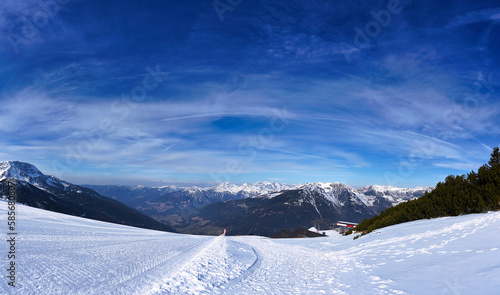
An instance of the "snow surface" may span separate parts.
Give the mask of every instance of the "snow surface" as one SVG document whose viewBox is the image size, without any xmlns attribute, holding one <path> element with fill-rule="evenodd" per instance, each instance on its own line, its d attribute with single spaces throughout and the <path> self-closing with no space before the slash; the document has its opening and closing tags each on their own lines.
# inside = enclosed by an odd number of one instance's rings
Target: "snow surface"
<svg viewBox="0 0 500 295">
<path fill-rule="evenodd" d="M 0 294 L 7 294 L 498 294 L 500 284 L 500 212 L 423 220 L 385 228 L 355 240 L 328 231 L 329 237 L 302 239 L 272 239 L 255 236 L 227 237 L 198 236 L 158 232 L 85 219 L 18 205 L 16 209 L 18 240 L 16 245 L 17 285 L 14 289 L 6 285 L 8 242 L 0 243 Z M 7 225 L 7 205 L 3 200 L 0 204 L 0 215 Z"/>
</svg>

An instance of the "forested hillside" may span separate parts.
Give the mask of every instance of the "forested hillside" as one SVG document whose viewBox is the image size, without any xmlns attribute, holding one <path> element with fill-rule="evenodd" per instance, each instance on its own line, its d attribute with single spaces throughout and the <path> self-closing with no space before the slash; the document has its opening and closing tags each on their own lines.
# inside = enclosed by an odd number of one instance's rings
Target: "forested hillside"
<svg viewBox="0 0 500 295">
<path fill-rule="evenodd" d="M 473 171 L 465 175 L 455 176 L 451 175 L 446 178 L 444 182 L 439 182 L 433 191 L 425 194 L 420 198 L 397 205 L 389 208 L 372 218 L 363 220 L 356 228 L 356 231 L 362 231 L 366 233 L 382 227 L 415 220 L 422 219 L 446 216 L 454 216 L 473 213 L 478 213 L 500 209 L 500 155 L 499 148 L 495 147 L 492 152 L 489 162 L 479 168 L 477 173 Z"/>
</svg>

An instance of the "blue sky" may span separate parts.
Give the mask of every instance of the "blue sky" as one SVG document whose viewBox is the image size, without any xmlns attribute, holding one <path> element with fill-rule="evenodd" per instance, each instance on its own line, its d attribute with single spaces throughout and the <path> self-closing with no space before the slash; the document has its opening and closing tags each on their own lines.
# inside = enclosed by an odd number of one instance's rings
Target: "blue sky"
<svg viewBox="0 0 500 295">
<path fill-rule="evenodd" d="M 31 162 L 44 172 L 76 183 L 149 185 L 184 184 L 207 184 L 225 181 L 240 183 L 266 180 L 293 183 L 337 181 L 356 186 L 372 184 L 407 186 L 433 185 L 448 175 L 466 173 L 487 162 L 493 146 L 500 146 L 500 6 L 497 1 L 251 1 L 247 0 L 193 1 L 90 1 L 69 0 L 12 1 L 0 2 L 0 159 Z"/>
</svg>

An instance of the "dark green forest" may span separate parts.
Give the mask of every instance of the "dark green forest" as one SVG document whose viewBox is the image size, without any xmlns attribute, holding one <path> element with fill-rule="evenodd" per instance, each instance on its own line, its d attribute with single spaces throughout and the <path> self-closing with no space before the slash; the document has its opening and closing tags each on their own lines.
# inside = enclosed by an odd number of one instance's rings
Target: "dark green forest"
<svg viewBox="0 0 500 295">
<path fill-rule="evenodd" d="M 475 213 L 480 213 L 500 209 L 500 157 L 499 148 L 495 147 L 492 152 L 489 162 L 478 169 L 477 173 L 473 171 L 465 175 L 456 176 L 450 175 L 443 182 L 439 182 L 433 191 L 425 194 L 417 199 L 409 201 L 387 209 L 376 216 L 372 218 L 363 220 L 356 228 L 356 231 L 366 234 L 376 229 L 392 225 L 416 220 L 448 216 L 454 216 Z"/>
</svg>

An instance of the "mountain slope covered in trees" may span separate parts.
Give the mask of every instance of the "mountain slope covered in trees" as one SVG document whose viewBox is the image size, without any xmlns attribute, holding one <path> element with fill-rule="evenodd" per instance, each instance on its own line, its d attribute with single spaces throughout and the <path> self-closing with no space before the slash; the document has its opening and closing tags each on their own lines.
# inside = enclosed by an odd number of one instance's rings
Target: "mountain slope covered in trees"
<svg viewBox="0 0 500 295">
<path fill-rule="evenodd" d="M 473 213 L 480 213 L 500 209 L 500 155 L 499 148 L 495 147 L 492 152 L 489 162 L 479 168 L 477 173 L 472 171 L 466 175 L 455 176 L 451 175 L 446 178 L 444 182 L 439 182 L 433 191 L 425 194 L 421 197 L 417 199 L 409 201 L 387 209 L 376 216 L 364 220 L 356 227 L 356 231 L 370 232 L 379 228 L 400 223 L 421 219 L 432 218 L 446 216 L 454 216 Z"/>
</svg>

